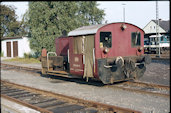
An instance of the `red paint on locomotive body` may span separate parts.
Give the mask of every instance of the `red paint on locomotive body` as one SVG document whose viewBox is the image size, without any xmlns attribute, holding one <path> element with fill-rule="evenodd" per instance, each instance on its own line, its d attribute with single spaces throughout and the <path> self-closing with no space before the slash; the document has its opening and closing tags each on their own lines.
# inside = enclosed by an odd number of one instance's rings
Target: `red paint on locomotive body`
<svg viewBox="0 0 171 113">
<path fill-rule="evenodd" d="M 55 40 L 56 54 L 59 56 L 67 56 L 68 55 L 67 51 L 68 53 L 69 45 L 69 38 L 67 37 L 59 37 L 61 38 L 56 38 Z"/>
</svg>

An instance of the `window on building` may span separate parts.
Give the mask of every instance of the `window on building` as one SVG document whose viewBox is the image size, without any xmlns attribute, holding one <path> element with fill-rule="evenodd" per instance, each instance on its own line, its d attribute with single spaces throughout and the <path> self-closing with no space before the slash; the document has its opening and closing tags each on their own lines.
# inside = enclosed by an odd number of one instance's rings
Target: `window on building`
<svg viewBox="0 0 171 113">
<path fill-rule="evenodd" d="M 139 46 L 141 45 L 141 36 L 140 32 L 132 32 L 131 35 L 131 43 L 132 47 Z"/>
<path fill-rule="evenodd" d="M 154 40 L 154 38 L 152 36 L 150 39 L 150 42 L 153 42 Z"/>
<path fill-rule="evenodd" d="M 170 36 L 167 36 L 167 41 L 170 41 Z"/>
<path fill-rule="evenodd" d="M 159 37 L 161 38 L 160 41 L 164 41 L 164 36 L 161 36 L 163 37 Z"/>
<path fill-rule="evenodd" d="M 112 36 L 111 32 L 100 32 L 100 48 L 107 47 L 107 48 L 111 48 L 112 46 Z"/>
</svg>

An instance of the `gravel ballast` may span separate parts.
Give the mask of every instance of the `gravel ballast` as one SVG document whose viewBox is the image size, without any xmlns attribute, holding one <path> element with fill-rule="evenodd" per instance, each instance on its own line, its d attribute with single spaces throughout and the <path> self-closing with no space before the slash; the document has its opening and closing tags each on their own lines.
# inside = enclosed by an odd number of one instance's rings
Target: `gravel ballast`
<svg viewBox="0 0 171 113">
<path fill-rule="evenodd" d="M 170 109 L 170 99 L 165 97 L 159 97 L 151 95 L 144 94 L 127 91 L 121 89 L 105 87 L 103 86 L 97 86 L 85 84 L 75 83 L 77 82 L 71 82 L 60 80 L 47 78 L 39 76 L 36 76 L 32 74 L 7 70 L 1 70 L 1 79 L 9 81 L 15 83 L 28 86 L 45 90 L 50 91 L 57 93 L 75 97 L 84 99 L 89 100 L 96 101 L 102 103 L 128 108 L 138 110 L 143 112 L 144 113 L 168 113 Z"/>
<path fill-rule="evenodd" d="M 170 111 L 170 99 L 165 97 L 156 96 L 138 93 L 128 91 L 116 88 L 112 88 L 108 87 L 91 85 L 85 83 L 85 84 L 74 82 L 58 79 L 52 79 L 39 76 L 36 76 L 32 74 L 16 71 L 9 70 L 5 70 L 1 69 L 1 79 L 4 80 L 19 84 L 33 87 L 58 93 L 83 99 L 90 100 L 113 105 L 137 110 L 144 112 L 142 113 L 169 113 Z M 153 83 L 157 84 L 168 85 L 170 86 L 170 60 L 153 60 L 151 64 L 147 65 L 146 71 L 144 75 L 140 80 L 140 81 Z M 14 62 L 0 61 L 3 63 L 22 66 L 28 67 L 32 67 L 41 69 L 41 64 L 26 64 L 18 62 Z"/>
</svg>

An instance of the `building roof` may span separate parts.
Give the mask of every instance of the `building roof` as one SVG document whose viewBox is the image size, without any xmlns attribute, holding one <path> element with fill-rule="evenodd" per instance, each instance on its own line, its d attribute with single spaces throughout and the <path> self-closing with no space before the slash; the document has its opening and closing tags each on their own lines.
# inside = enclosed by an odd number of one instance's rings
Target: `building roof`
<svg viewBox="0 0 171 113">
<path fill-rule="evenodd" d="M 21 36 L 17 36 L 15 37 L 2 37 L 1 40 L 5 40 L 16 39 L 21 39 L 26 37 Z M 28 38 L 27 36 L 26 38 Z"/>
<path fill-rule="evenodd" d="M 169 20 L 167 21 L 159 19 L 159 26 L 165 30 L 166 32 L 170 32 L 170 21 Z M 154 22 L 157 24 L 157 21 L 155 20 L 151 20 Z"/>
<path fill-rule="evenodd" d="M 156 38 L 158 36 L 156 35 L 153 35 L 149 36 L 149 38 Z M 160 37 L 163 35 L 159 34 L 159 38 Z"/>
</svg>

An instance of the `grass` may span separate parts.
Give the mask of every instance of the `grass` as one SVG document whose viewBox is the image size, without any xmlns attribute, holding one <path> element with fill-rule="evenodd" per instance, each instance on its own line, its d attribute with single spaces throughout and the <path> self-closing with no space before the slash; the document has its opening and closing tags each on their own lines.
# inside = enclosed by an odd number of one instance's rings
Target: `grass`
<svg viewBox="0 0 171 113">
<path fill-rule="evenodd" d="M 33 63 L 39 63 L 41 62 L 37 59 L 33 58 L 14 58 L 10 59 L 7 59 L 3 61 L 15 62 L 28 63 L 26 64 Z"/>
<path fill-rule="evenodd" d="M 2 51 L 0 53 L 2 58 L 4 55 Z"/>
</svg>

